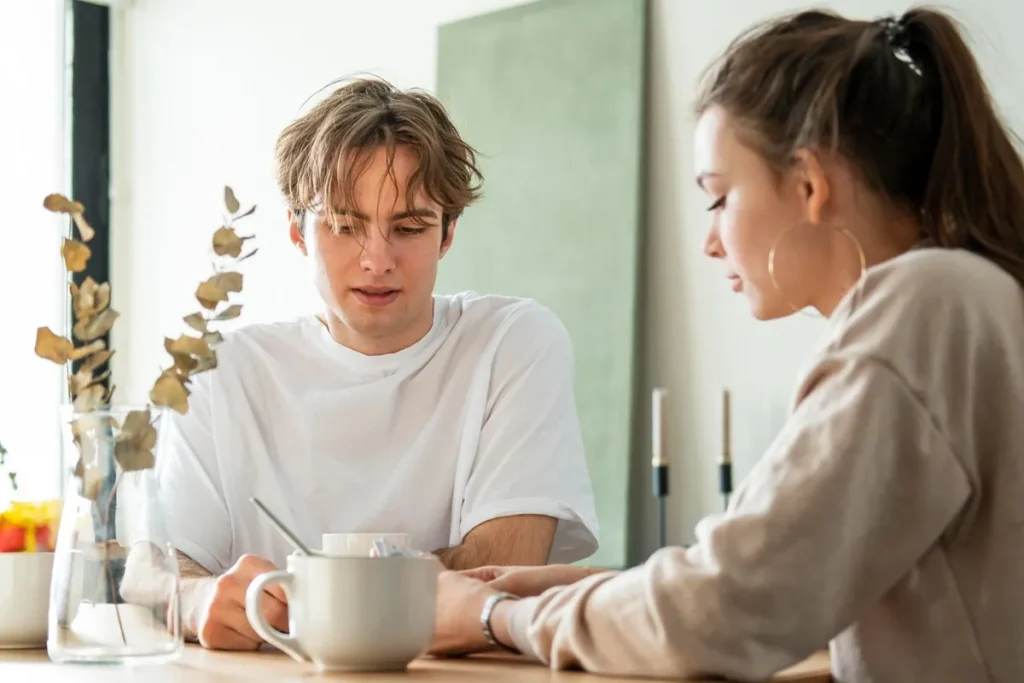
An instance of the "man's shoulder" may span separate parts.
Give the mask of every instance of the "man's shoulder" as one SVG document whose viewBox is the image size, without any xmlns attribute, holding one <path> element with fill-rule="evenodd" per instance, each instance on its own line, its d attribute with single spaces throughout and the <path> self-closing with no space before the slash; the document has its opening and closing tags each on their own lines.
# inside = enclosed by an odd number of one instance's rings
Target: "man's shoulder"
<svg viewBox="0 0 1024 683">
<path fill-rule="evenodd" d="M 314 316 L 303 316 L 287 320 L 258 323 L 250 323 L 224 334 L 223 340 L 216 348 L 218 360 L 230 363 L 248 360 L 255 356 L 273 359 L 285 357 L 283 353 L 294 348 L 304 346 L 309 334 L 311 325 L 317 322 Z"/>
<path fill-rule="evenodd" d="M 510 336 L 526 338 L 547 345 L 553 340 L 568 340 L 568 332 L 557 314 L 550 308 L 532 298 L 463 292 L 445 296 L 451 309 L 457 312 L 460 325 L 472 331 L 485 331 L 491 336 L 502 338 Z"/>
</svg>

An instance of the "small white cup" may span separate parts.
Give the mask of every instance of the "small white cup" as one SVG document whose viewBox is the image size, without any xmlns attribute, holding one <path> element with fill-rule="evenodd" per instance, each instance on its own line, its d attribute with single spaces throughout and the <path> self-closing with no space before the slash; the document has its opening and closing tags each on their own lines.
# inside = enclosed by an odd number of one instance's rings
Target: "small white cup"
<svg viewBox="0 0 1024 683">
<path fill-rule="evenodd" d="M 0 553 L 0 649 L 37 648 L 46 647 L 48 628 L 48 614 L 50 585 L 55 554 L 51 552 L 15 552 L 11 553 Z"/>
<path fill-rule="evenodd" d="M 408 547 L 408 534 L 402 533 L 324 533 L 322 537 L 322 552 L 327 555 L 334 556 L 345 556 L 368 557 L 372 555 L 373 541 L 380 537 L 398 547 Z"/>
<path fill-rule="evenodd" d="M 436 583 L 441 566 L 437 559 L 401 557 L 373 558 L 290 555 L 287 559 L 288 569 L 261 574 L 251 583 L 246 595 L 246 613 L 251 626 L 263 639 L 300 662 L 312 662 L 320 672 L 384 671 L 402 670 L 428 648 L 434 636 Z M 260 609 L 264 588 L 274 583 L 281 584 L 288 601 L 289 633 L 285 634 L 268 625 Z"/>
</svg>

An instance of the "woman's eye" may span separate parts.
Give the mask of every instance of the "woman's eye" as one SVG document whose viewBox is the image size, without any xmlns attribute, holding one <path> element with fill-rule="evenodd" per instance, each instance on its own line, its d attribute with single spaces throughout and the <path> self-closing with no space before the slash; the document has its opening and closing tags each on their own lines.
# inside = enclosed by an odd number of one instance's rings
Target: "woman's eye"
<svg viewBox="0 0 1024 683">
<path fill-rule="evenodd" d="M 425 230 L 425 228 L 419 227 L 414 227 L 405 226 L 401 227 L 396 227 L 395 231 L 402 235 L 415 235 L 423 233 Z"/>
<path fill-rule="evenodd" d="M 724 207 L 726 198 L 725 195 L 723 195 L 712 203 L 707 209 L 707 211 L 714 211 Z"/>
</svg>

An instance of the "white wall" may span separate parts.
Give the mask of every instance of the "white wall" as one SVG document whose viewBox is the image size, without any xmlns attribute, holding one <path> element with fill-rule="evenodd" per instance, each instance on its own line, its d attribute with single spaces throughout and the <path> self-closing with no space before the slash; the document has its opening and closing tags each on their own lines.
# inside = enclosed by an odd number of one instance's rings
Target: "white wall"
<svg viewBox="0 0 1024 683">
<path fill-rule="evenodd" d="M 114 305 L 125 314 L 116 329 L 116 377 L 123 399 L 142 400 L 163 361 L 161 337 L 182 331 L 177 318 L 193 309 L 192 291 L 208 267 L 202 252 L 218 220 L 221 183 L 232 183 L 243 202 L 258 202 L 260 210 L 247 226 L 258 234 L 262 252 L 247 267 L 245 322 L 268 320 L 316 308 L 301 262 L 287 241 L 282 206 L 272 179 L 272 142 L 309 95 L 334 78 L 358 71 L 377 73 L 403 86 L 433 87 L 438 24 L 520 2 L 505 0 L 266 0 L 138 0 L 115 20 Z M 732 389 L 736 479 L 741 478 L 768 445 L 783 420 L 796 373 L 824 323 L 805 316 L 765 325 L 750 319 L 744 302 L 729 291 L 719 268 L 701 255 L 706 201 L 693 184 L 690 102 L 700 70 L 732 37 L 756 19 L 805 4 L 780 0 L 721 0 L 712 4 L 673 0 L 652 0 L 649 199 L 645 389 L 637 438 L 639 453 L 634 509 L 638 512 L 633 555 L 641 557 L 651 549 L 653 515 L 644 465 L 649 446 L 647 388 L 667 385 L 673 422 L 667 432 L 674 460 L 668 541 L 689 541 L 695 520 L 718 507 L 716 462 L 720 447 L 720 394 L 723 386 Z M 1024 93 L 1013 81 L 1014 72 L 1024 66 L 1024 47 L 1011 39 L 1024 29 L 1024 12 L 1013 0 L 951 1 L 978 40 L 980 57 L 1001 106 L 1024 131 Z M 829 3 L 862 18 L 906 9 L 906 5 L 879 0 Z"/>
</svg>

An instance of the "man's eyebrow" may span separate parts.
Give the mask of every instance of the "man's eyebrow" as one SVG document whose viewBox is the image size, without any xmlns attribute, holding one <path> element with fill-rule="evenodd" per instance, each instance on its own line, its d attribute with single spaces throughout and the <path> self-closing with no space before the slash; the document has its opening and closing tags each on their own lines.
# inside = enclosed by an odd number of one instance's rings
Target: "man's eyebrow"
<svg viewBox="0 0 1024 683">
<path fill-rule="evenodd" d="M 392 220 L 395 221 L 411 218 L 437 218 L 437 212 L 431 209 L 421 208 L 398 212 L 392 216 Z"/>
<path fill-rule="evenodd" d="M 391 217 L 391 221 L 396 221 L 411 218 L 430 218 L 437 219 L 438 215 L 435 210 L 423 208 L 400 211 Z M 341 208 L 334 211 L 334 216 L 348 216 L 364 222 L 369 221 L 369 217 L 357 211 L 345 208 Z"/>
<path fill-rule="evenodd" d="M 344 208 L 339 208 L 333 211 L 334 216 L 349 216 L 361 221 L 368 221 L 369 217 L 357 211 Z"/>
</svg>

